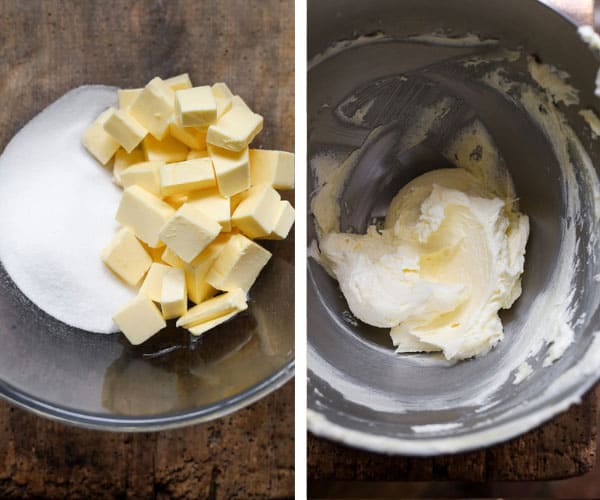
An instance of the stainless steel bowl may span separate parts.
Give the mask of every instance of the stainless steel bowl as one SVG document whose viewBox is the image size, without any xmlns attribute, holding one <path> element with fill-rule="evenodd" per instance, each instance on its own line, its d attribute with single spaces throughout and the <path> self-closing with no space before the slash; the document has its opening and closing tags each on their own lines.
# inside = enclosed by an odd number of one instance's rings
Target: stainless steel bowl
<svg viewBox="0 0 600 500">
<path fill-rule="evenodd" d="M 595 165 L 600 165 L 600 152 L 576 110 L 598 105 L 593 93 L 597 61 L 577 35 L 575 23 L 535 0 L 452 0 L 395 0 L 309 2 L 308 86 L 309 158 L 331 148 L 344 155 L 360 147 L 369 132 L 369 127 L 348 127 L 335 118 L 335 111 L 347 97 L 383 78 L 391 79 L 406 72 L 426 71 L 439 76 L 433 92 L 460 97 L 488 128 L 514 180 L 522 211 L 530 216 L 532 226 L 523 281 L 523 293 L 517 304 L 502 316 L 506 338 L 488 355 L 451 366 L 427 355 L 395 356 L 386 332 L 348 319 L 347 305 L 336 284 L 313 259 L 309 263 L 308 409 L 310 430 L 316 434 L 372 451 L 413 455 L 430 455 L 482 447 L 514 437 L 545 421 L 578 400 L 600 376 L 598 341 L 592 346 L 600 318 L 598 286 L 593 284 L 591 265 L 572 269 L 574 286 L 580 299 L 576 314 L 575 341 L 554 365 L 542 369 L 543 351 L 529 361 L 535 372 L 517 386 L 511 377 L 487 398 L 486 404 L 473 404 L 473 391 L 481 392 L 513 355 L 526 345 L 528 331 L 520 327 L 538 293 L 553 284 L 551 278 L 561 244 L 561 229 L 567 201 L 559 163 L 542 131 L 523 111 L 495 93 L 488 92 L 460 74 L 443 73 L 446 61 L 479 53 L 486 48 L 397 43 L 393 40 L 442 31 L 449 37 L 472 33 L 483 39 L 497 39 L 503 48 L 518 48 L 571 74 L 571 83 L 580 90 L 580 107 L 564 108 L 564 114 Z M 372 215 L 408 180 L 421 172 L 411 164 L 398 175 L 386 177 L 384 141 L 376 141 L 368 151 L 370 162 L 383 168 L 364 168 L 354 171 L 344 192 L 342 228 L 363 231 Z M 582 256 L 590 236 L 584 226 L 578 228 Z M 335 52 L 326 50 L 340 40 L 361 40 Z M 399 108 L 393 119 L 410 120 L 410 109 Z M 314 175 L 309 174 L 309 194 L 317 187 Z M 510 70 L 516 75 L 527 71 L 517 64 Z M 309 243 L 315 238 L 314 225 L 309 224 Z M 386 124 L 376 117 L 371 126 Z M 392 109 L 397 93 L 388 100 Z"/>
</svg>

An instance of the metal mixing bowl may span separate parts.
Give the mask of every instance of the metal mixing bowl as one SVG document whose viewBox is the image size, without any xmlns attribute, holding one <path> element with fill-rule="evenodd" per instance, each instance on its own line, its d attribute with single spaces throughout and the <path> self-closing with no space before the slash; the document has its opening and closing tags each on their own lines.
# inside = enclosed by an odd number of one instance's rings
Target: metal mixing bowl
<svg viewBox="0 0 600 500">
<path fill-rule="evenodd" d="M 482 90 L 471 81 L 440 72 L 436 93 L 459 96 L 489 130 L 513 178 L 522 211 L 530 216 L 532 230 L 528 243 L 522 296 L 514 307 L 502 315 L 506 338 L 488 355 L 451 366 L 428 355 L 395 356 L 387 332 L 357 322 L 348 316 L 347 306 L 337 284 L 312 258 L 309 263 L 308 401 L 309 429 L 314 433 L 358 447 L 380 452 L 420 455 L 462 451 L 494 444 L 529 430 L 576 402 L 600 376 L 600 364 L 588 354 L 586 371 L 570 370 L 588 353 L 600 318 L 597 287 L 590 285 L 592 269 L 585 265 L 572 270 L 574 282 L 581 299 L 576 314 L 575 340 L 560 360 L 542 369 L 543 353 L 529 360 L 535 372 L 518 386 L 509 379 L 492 395 L 490 406 L 465 404 L 472 392 L 481 389 L 518 350 L 526 348 L 527 332 L 518 328 L 538 293 L 551 285 L 549 278 L 556 264 L 566 203 L 558 161 L 543 133 L 527 115 L 507 100 Z M 448 60 L 479 52 L 481 48 L 398 43 L 369 36 L 380 32 L 393 39 L 443 31 L 449 37 L 473 33 L 484 39 L 496 39 L 506 48 L 522 47 L 524 52 L 570 73 L 572 84 L 580 90 L 580 109 L 597 105 L 593 93 L 597 61 L 577 35 L 575 23 L 535 0 L 402 0 L 345 1 L 309 2 L 309 62 L 308 90 L 309 158 L 332 149 L 345 155 L 362 145 L 369 132 L 368 127 L 350 127 L 336 119 L 335 112 L 348 96 L 379 81 L 426 68 L 433 74 Z M 379 214 L 401 185 L 420 173 L 423 163 L 407 161 L 410 169 L 399 170 L 400 174 L 386 177 L 386 140 L 367 148 L 368 163 L 382 168 L 358 168 L 352 175 L 342 195 L 342 230 L 354 229 L 362 233 L 373 215 Z M 595 165 L 600 165 L 600 152 L 575 108 L 563 111 Z M 362 41 L 336 53 L 324 52 L 336 42 L 363 37 Z M 407 121 L 412 113 L 399 108 L 393 118 Z M 544 392 L 559 376 L 564 382 L 558 390 Z M 432 400 L 444 402 L 435 409 L 418 410 Z M 309 194 L 318 186 L 314 175 L 309 172 Z M 590 239 L 584 227 L 579 230 L 582 243 Z M 309 242 L 315 239 L 314 225 L 309 223 Z M 391 110 L 399 95 L 393 94 L 388 103 Z"/>
</svg>

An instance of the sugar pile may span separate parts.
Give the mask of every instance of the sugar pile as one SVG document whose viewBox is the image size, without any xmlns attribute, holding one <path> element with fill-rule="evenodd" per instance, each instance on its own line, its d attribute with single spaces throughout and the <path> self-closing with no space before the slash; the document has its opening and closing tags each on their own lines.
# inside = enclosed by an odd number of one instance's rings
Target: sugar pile
<svg viewBox="0 0 600 500">
<path fill-rule="evenodd" d="M 136 292 L 120 282 L 100 260 L 101 250 L 112 237 L 117 226 L 114 218 L 122 192 L 111 182 L 111 172 L 99 166 L 81 145 L 81 138 L 84 131 L 103 110 L 116 103 L 116 88 L 103 86 L 83 86 L 69 92 L 48 107 L 27 124 L 8 144 L 0 160 L 0 261 L 17 286 L 27 297 L 48 314 L 69 325 L 94 332 L 109 333 L 119 331 L 111 319 L 114 311 L 133 296 Z"/>
</svg>

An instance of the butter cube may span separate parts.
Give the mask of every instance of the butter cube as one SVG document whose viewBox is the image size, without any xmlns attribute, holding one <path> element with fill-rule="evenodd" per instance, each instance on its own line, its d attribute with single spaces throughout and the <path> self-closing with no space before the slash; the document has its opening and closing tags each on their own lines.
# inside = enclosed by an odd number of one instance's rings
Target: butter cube
<svg viewBox="0 0 600 500">
<path fill-rule="evenodd" d="M 184 73 L 165 79 L 164 82 L 174 91 L 180 90 L 192 87 L 192 83 L 188 73 Z"/>
<path fill-rule="evenodd" d="M 215 98 L 217 106 L 217 119 L 231 109 L 233 94 L 225 83 L 220 82 L 214 84 L 211 88 L 213 94 Z"/>
<path fill-rule="evenodd" d="M 219 295 L 193 307 L 178 319 L 176 326 L 181 327 L 188 328 L 214 319 L 232 312 L 239 312 L 247 309 L 246 294 L 242 289 L 236 289 Z"/>
<path fill-rule="evenodd" d="M 190 193 L 187 200 L 188 204 L 196 208 L 209 215 L 219 223 L 222 227 L 222 231 L 228 232 L 231 231 L 231 216 L 230 199 L 222 196 L 217 188 L 210 188 Z"/>
<path fill-rule="evenodd" d="M 137 147 L 147 134 L 145 128 L 123 110 L 117 110 L 111 108 L 112 112 L 108 116 L 104 125 L 104 130 L 114 138 L 128 153 Z"/>
<path fill-rule="evenodd" d="M 129 113 L 153 136 L 160 141 L 166 136 L 170 119 L 173 114 L 175 97 L 174 91 L 161 79 L 157 77 L 150 81 L 129 107 Z"/>
<path fill-rule="evenodd" d="M 163 277 L 164 272 L 170 268 L 169 266 L 154 262 L 151 266 L 144 280 L 140 289 L 140 293 L 143 293 L 154 302 L 160 302 L 161 298 Z"/>
<path fill-rule="evenodd" d="M 189 263 L 209 245 L 217 236 L 221 230 L 221 226 L 207 215 L 185 203 L 171 218 L 160 231 L 159 236 L 162 241 L 176 253 L 184 262 Z"/>
<path fill-rule="evenodd" d="M 174 216 L 175 210 L 157 197 L 138 186 L 131 186 L 124 191 L 116 216 L 116 220 L 124 226 L 131 228 L 140 239 L 153 248 L 158 247 L 162 245 L 159 234 L 164 225 Z"/>
<path fill-rule="evenodd" d="M 124 188 L 127 188 L 136 185 L 157 196 L 160 196 L 161 191 L 159 169 L 165 163 L 161 161 L 148 161 L 139 163 L 128 168 L 121 174 L 121 181 Z"/>
<path fill-rule="evenodd" d="M 217 290 L 206 281 L 206 277 L 212 265 L 222 250 L 229 239 L 231 235 L 221 234 L 200 254 L 191 263 L 184 266 L 189 299 L 197 304 L 216 294 Z"/>
<path fill-rule="evenodd" d="M 163 197 L 163 201 L 164 201 L 177 210 L 178 209 L 184 204 L 187 202 L 187 195 L 183 194 L 175 194 L 173 195 L 165 196 Z"/>
<path fill-rule="evenodd" d="M 250 167 L 251 185 L 268 184 L 277 189 L 285 190 L 290 189 L 294 189 L 294 154 L 288 152 L 256 149 L 250 149 L 249 153 Z"/>
<path fill-rule="evenodd" d="M 190 150 L 187 156 L 187 160 L 210 157 L 209 156 L 209 154 L 207 150 Z"/>
<path fill-rule="evenodd" d="M 286 200 L 280 201 L 280 206 L 276 216 L 275 226 L 269 236 L 264 237 L 264 239 L 282 240 L 286 238 L 294 222 L 294 209 L 290 203 Z"/>
<path fill-rule="evenodd" d="M 132 345 L 138 345 L 144 342 L 167 326 L 157 306 L 144 294 L 139 294 L 129 302 L 113 316 L 115 322 Z"/>
<path fill-rule="evenodd" d="M 99 115 L 89 128 L 88 127 L 84 133 L 82 140 L 84 147 L 103 165 L 107 164 L 119 148 L 119 143 L 109 134 L 104 129 L 104 125 L 108 118 L 112 113 L 114 109 L 110 108 Z"/>
<path fill-rule="evenodd" d="M 261 271 L 271 257 L 271 253 L 243 235 L 239 234 L 233 234 L 213 264 L 207 276 L 206 281 L 218 290 L 230 291 L 235 289 L 240 288 L 247 292 L 253 284 Z"/>
<path fill-rule="evenodd" d="M 202 159 L 190 160 L 161 166 L 159 171 L 160 175 L 160 188 L 163 196 L 186 193 L 190 191 L 217 186 L 212 165 L 210 158 L 200 158 Z"/>
<path fill-rule="evenodd" d="M 231 109 L 224 114 L 215 124 L 209 126 L 207 133 L 207 143 L 229 150 L 238 152 L 246 148 L 258 133 L 262 130 L 263 122 L 262 116 L 252 112 L 245 103 L 239 96 L 233 96 Z"/>
<path fill-rule="evenodd" d="M 225 315 L 194 326 L 187 329 L 193 336 L 198 336 L 216 327 L 237 315 L 239 311 L 235 311 Z"/>
<path fill-rule="evenodd" d="M 192 127 L 184 127 L 175 122 L 171 122 L 169 125 L 169 134 L 176 139 L 190 148 L 197 150 L 206 150 L 206 132 Z"/>
<path fill-rule="evenodd" d="M 162 161 L 169 163 L 183 161 L 187 159 L 188 150 L 187 146 L 174 138 L 170 136 L 165 137 L 162 141 L 158 141 L 152 136 L 148 135 L 142 142 L 142 146 L 145 156 L 148 161 Z"/>
<path fill-rule="evenodd" d="M 134 286 L 141 280 L 152 264 L 152 260 L 142 245 L 132 233 L 127 228 L 121 228 L 115 235 L 107 247 L 102 250 L 101 257 L 105 264 L 124 281 L 128 284 Z"/>
<path fill-rule="evenodd" d="M 260 238 L 270 235 L 275 226 L 280 207 L 281 196 L 269 184 L 262 184 L 251 188 L 245 194 L 242 200 L 233 213 L 231 219 L 232 225 L 238 228 L 247 236 L 253 239 Z"/>
<path fill-rule="evenodd" d="M 184 269 L 187 264 L 183 260 L 178 257 L 172 249 L 167 246 L 165 246 L 161 256 L 161 260 L 167 264 L 172 267 Z"/>
<path fill-rule="evenodd" d="M 130 107 L 133 102 L 141 93 L 143 89 L 139 88 L 134 89 L 118 89 L 118 94 L 119 108 L 124 110 Z"/>
<path fill-rule="evenodd" d="M 163 317 L 168 320 L 184 315 L 187 309 L 187 291 L 183 269 L 173 268 L 167 268 L 163 273 L 162 277 L 161 296 L 160 303 Z"/>
<path fill-rule="evenodd" d="M 208 151 L 212 161 L 219 190 L 222 196 L 226 197 L 230 197 L 249 188 L 250 184 L 249 158 L 248 149 L 245 149 L 240 152 L 233 152 L 213 146 L 209 144 Z"/>
<path fill-rule="evenodd" d="M 217 104 L 210 86 L 201 86 L 188 89 L 179 90 L 175 92 L 175 108 L 177 120 L 179 124 L 185 127 L 206 127 L 216 121 L 217 117 Z"/>
<path fill-rule="evenodd" d="M 113 166 L 113 182 L 119 186 L 122 186 L 121 175 L 124 170 L 133 165 L 144 161 L 145 157 L 143 151 L 138 148 L 134 149 L 132 152 L 128 153 L 123 149 L 119 148 L 115 155 Z"/>
</svg>

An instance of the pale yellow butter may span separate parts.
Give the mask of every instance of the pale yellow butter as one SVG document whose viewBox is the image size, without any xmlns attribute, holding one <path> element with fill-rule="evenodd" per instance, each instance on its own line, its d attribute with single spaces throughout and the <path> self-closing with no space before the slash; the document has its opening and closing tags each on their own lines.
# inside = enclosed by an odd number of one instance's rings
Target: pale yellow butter
<svg viewBox="0 0 600 500">
<path fill-rule="evenodd" d="M 117 89 L 118 96 L 119 108 L 123 110 L 129 108 L 134 101 L 141 93 L 143 89 L 139 88 L 137 89 Z"/>
<path fill-rule="evenodd" d="M 142 242 L 142 244 L 147 253 L 149 254 L 152 259 L 153 263 L 163 263 L 162 258 L 161 258 L 165 247 L 164 246 L 155 248 L 149 247 L 146 243 Z"/>
<path fill-rule="evenodd" d="M 206 131 L 200 130 L 193 127 L 184 127 L 173 121 L 169 125 L 169 134 L 193 150 L 206 150 Z"/>
<path fill-rule="evenodd" d="M 174 91 L 175 91 L 192 87 L 192 83 L 188 73 L 184 73 L 165 79 L 164 82 Z"/>
<path fill-rule="evenodd" d="M 218 290 L 228 291 L 240 288 L 247 292 L 253 284 L 271 256 L 270 252 L 241 234 L 233 234 L 213 264 L 207 276 L 206 281 Z"/>
<path fill-rule="evenodd" d="M 104 126 L 104 130 L 114 138 L 128 153 L 137 147 L 147 134 L 146 129 L 127 113 L 122 110 L 116 110 L 111 107 L 111 112 L 106 119 Z"/>
<path fill-rule="evenodd" d="M 205 128 L 216 121 L 217 117 L 217 107 L 216 100 L 209 86 L 201 86 L 187 89 L 179 90 L 175 93 L 175 110 L 177 122 L 184 127 L 200 127 Z"/>
<path fill-rule="evenodd" d="M 230 197 L 247 189 L 250 187 L 250 178 L 248 149 L 245 149 L 240 152 L 234 152 L 213 146 L 209 144 L 208 151 L 213 164 L 217 185 L 222 196 L 226 197 Z"/>
<path fill-rule="evenodd" d="M 193 307 L 178 319 L 176 325 L 179 327 L 189 328 L 214 319 L 232 312 L 239 312 L 247 309 L 246 294 L 243 290 L 238 288 L 212 298 Z"/>
<path fill-rule="evenodd" d="M 253 239 L 269 236 L 275 227 L 279 213 L 281 197 L 269 184 L 263 184 L 250 188 L 247 192 L 243 194 L 242 200 L 233 213 L 231 219 L 232 225 L 238 228 L 247 236 Z"/>
<path fill-rule="evenodd" d="M 252 185 L 265 184 L 269 184 L 276 189 L 285 190 L 294 189 L 294 154 L 289 152 L 255 149 L 250 149 L 249 153 L 250 165 L 250 173 Z"/>
<path fill-rule="evenodd" d="M 115 155 L 113 166 L 113 181 L 117 186 L 122 186 L 121 177 L 122 172 L 132 165 L 145 161 L 145 157 L 143 152 L 141 149 L 137 148 L 128 153 L 123 149 L 119 148 Z"/>
<path fill-rule="evenodd" d="M 116 220 L 124 226 L 131 228 L 140 239 L 153 248 L 162 246 L 159 235 L 160 231 L 163 227 L 175 214 L 175 210 L 167 204 L 154 195 L 137 186 L 131 186 L 124 191 L 116 216 Z"/>
<path fill-rule="evenodd" d="M 233 95 L 232 93 L 226 84 L 222 82 L 219 82 L 212 85 L 211 89 L 216 101 L 217 107 L 217 119 L 231 109 Z"/>
<path fill-rule="evenodd" d="M 177 210 L 178 209 L 184 204 L 187 202 L 187 198 L 188 198 L 186 194 L 176 194 L 172 195 L 166 196 L 163 197 L 163 201 L 164 201 Z"/>
<path fill-rule="evenodd" d="M 152 260 L 142 245 L 137 239 L 134 234 L 125 228 L 121 228 L 115 235 L 109 245 L 102 250 L 101 257 L 104 263 L 127 284 L 134 286 L 141 280 L 152 264 Z"/>
<path fill-rule="evenodd" d="M 184 261 L 178 257 L 172 249 L 167 246 L 165 246 L 161 256 L 161 260 L 170 266 L 183 269 L 187 265 Z"/>
<path fill-rule="evenodd" d="M 160 178 L 160 188 L 163 196 L 178 194 L 183 194 L 195 190 L 208 188 L 216 186 L 215 176 L 210 158 L 202 158 L 200 159 L 190 160 L 161 166 L 159 170 Z"/>
<path fill-rule="evenodd" d="M 232 318 L 239 313 L 239 311 L 235 311 L 225 315 L 194 326 L 187 328 L 190 333 L 195 336 L 198 336 L 222 324 Z"/>
<path fill-rule="evenodd" d="M 109 134 L 104 129 L 104 124 L 113 111 L 113 108 L 109 108 L 99 115 L 89 128 L 87 128 L 83 135 L 82 142 L 85 148 L 103 165 L 107 164 L 120 147 L 118 142 Z"/>
<path fill-rule="evenodd" d="M 161 292 L 164 272 L 171 268 L 167 265 L 154 262 L 148 271 L 139 292 L 143 293 L 154 302 L 161 302 Z"/>
<path fill-rule="evenodd" d="M 194 149 L 190 150 L 187 156 L 187 160 L 210 157 L 209 156 L 209 154 L 207 150 L 192 150 Z"/>
<path fill-rule="evenodd" d="M 144 342 L 164 328 L 166 327 L 166 323 L 159 310 L 155 304 L 145 294 L 139 294 L 129 302 L 113 316 L 115 322 L 132 345 L 138 345 Z"/>
<path fill-rule="evenodd" d="M 295 212 L 291 204 L 286 200 L 282 200 L 280 203 L 279 209 L 277 213 L 275 225 L 271 233 L 263 239 L 275 239 L 280 240 L 285 239 L 288 235 L 294 222 Z"/>
<path fill-rule="evenodd" d="M 222 148 L 233 151 L 240 151 L 246 148 L 248 145 L 262 129 L 263 125 L 263 117 L 251 111 L 242 99 L 238 96 L 232 97 L 231 109 L 224 114 L 215 124 L 209 126 L 207 133 L 207 143 Z"/>
<path fill-rule="evenodd" d="M 206 281 L 206 277 L 212 265 L 230 238 L 230 234 L 220 234 L 210 245 L 189 264 L 184 264 L 189 299 L 197 304 L 216 294 L 217 290 Z"/>
<path fill-rule="evenodd" d="M 161 161 L 146 161 L 131 166 L 121 173 L 121 182 L 123 187 L 126 188 L 136 185 L 157 196 L 160 196 L 161 191 L 159 169 L 165 164 Z"/>
<path fill-rule="evenodd" d="M 167 320 L 179 317 L 185 314 L 187 310 L 187 291 L 185 279 L 185 275 L 182 269 L 168 267 L 162 274 L 161 296 L 160 303 L 163 316 Z"/>
<path fill-rule="evenodd" d="M 129 113 L 153 136 L 158 140 L 162 140 L 166 136 L 170 119 L 173 114 L 175 97 L 174 91 L 160 78 L 156 77 L 150 81 L 129 107 Z"/>
<path fill-rule="evenodd" d="M 222 226 L 222 231 L 228 232 L 231 231 L 231 216 L 230 199 L 222 196 L 217 188 L 204 189 L 190 193 L 187 199 L 187 203 L 209 215 Z"/>
<path fill-rule="evenodd" d="M 149 135 L 142 141 L 142 146 L 145 156 L 148 161 L 163 161 L 167 163 L 172 163 L 187 160 L 188 147 L 173 137 L 169 136 L 166 137 L 161 141 L 156 140 L 153 136 Z"/>
<path fill-rule="evenodd" d="M 186 204 L 184 204 L 170 219 L 160 231 L 159 238 L 179 256 L 184 262 L 189 263 L 216 238 L 221 230 L 221 226 L 207 215 L 200 211 Z"/>
</svg>

